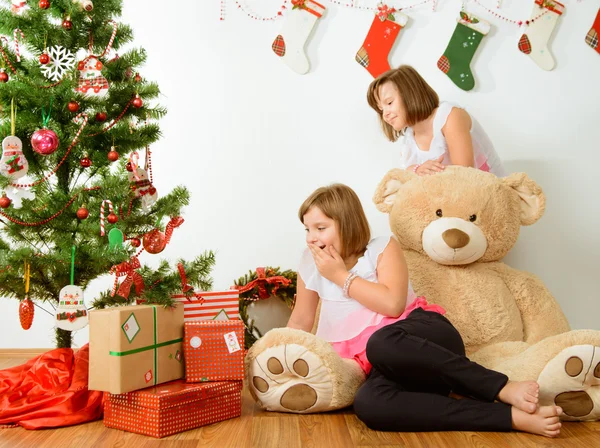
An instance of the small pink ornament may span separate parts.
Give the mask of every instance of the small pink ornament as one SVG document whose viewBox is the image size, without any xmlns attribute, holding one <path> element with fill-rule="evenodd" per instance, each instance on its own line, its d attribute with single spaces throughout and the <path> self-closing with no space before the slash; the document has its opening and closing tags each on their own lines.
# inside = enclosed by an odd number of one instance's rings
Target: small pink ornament
<svg viewBox="0 0 600 448">
<path fill-rule="evenodd" d="M 42 155 L 49 155 L 55 152 L 59 145 L 59 141 L 58 137 L 55 132 L 49 129 L 44 128 L 34 132 L 31 138 L 31 143 L 34 150 L 38 153 Z"/>
</svg>

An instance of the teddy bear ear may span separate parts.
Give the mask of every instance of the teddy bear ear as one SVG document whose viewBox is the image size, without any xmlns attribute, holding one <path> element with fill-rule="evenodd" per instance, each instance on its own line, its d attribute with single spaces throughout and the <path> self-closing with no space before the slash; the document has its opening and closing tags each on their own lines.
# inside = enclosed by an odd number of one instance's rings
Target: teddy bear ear
<svg viewBox="0 0 600 448">
<path fill-rule="evenodd" d="M 411 172 L 399 169 L 391 169 L 380 182 L 373 197 L 373 201 L 379 211 L 386 213 L 390 212 L 395 201 L 396 195 L 404 183 L 405 183 L 411 179 L 416 175 Z"/>
<path fill-rule="evenodd" d="M 504 184 L 515 191 L 520 196 L 520 205 L 521 211 L 520 215 L 521 225 L 529 225 L 533 224 L 541 218 L 545 210 L 545 196 L 540 186 L 529 178 L 525 173 L 514 173 L 502 179 Z"/>
</svg>

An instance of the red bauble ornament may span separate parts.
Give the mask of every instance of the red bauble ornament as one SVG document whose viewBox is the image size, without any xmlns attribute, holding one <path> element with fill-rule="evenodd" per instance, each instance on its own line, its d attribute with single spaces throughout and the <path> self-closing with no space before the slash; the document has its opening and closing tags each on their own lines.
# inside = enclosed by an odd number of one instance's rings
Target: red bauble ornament
<svg viewBox="0 0 600 448">
<path fill-rule="evenodd" d="M 136 248 L 140 246 L 141 244 L 141 242 L 139 238 L 131 238 L 130 241 L 131 246 L 135 247 Z"/>
<path fill-rule="evenodd" d="M 42 53 L 39 58 L 40 63 L 43 64 L 47 64 L 50 62 L 50 58 L 48 54 L 46 53 Z"/>
<path fill-rule="evenodd" d="M 63 29 L 69 31 L 72 29 L 73 25 L 69 17 L 68 17 L 63 20 L 62 25 Z"/>
<path fill-rule="evenodd" d="M 33 148 L 38 154 L 43 155 L 49 155 L 56 151 L 59 145 L 59 141 L 58 137 L 55 132 L 49 129 L 44 128 L 34 132 L 31 138 L 31 143 Z"/>
<path fill-rule="evenodd" d="M 86 219 L 89 215 L 89 210 L 84 207 L 83 206 L 79 208 L 76 213 L 78 219 L 82 220 Z"/>
<path fill-rule="evenodd" d="M 34 305 L 30 298 L 26 297 L 25 299 L 20 302 L 19 309 L 19 317 L 21 325 L 24 330 L 28 330 L 31 326 L 33 321 L 34 313 Z"/>
<path fill-rule="evenodd" d="M 4 196 L 0 197 L 0 207 L 4 208 L 8 208 L 11 204 L 12 202 L 10 198 L 9 199 L 6 195 L 2 195 Z"/>
<path fill-rule="evenodd" d="M 138 74 L 140 73 L 136 73 L 134 79 L 135 82 L 137 83 L 141 82 L 142 79 L 140 75 Z"/>
<path fill-rule="evenodd" d="M 113 213 L 110 213 L 107 217 L 107 221 L 112 224 L 115 224 L 119 219 L 117 215 Z"/>
<path fill-rule="evenodd" d="M 73 113 L 77 112 L 79 109 L 79 104 L 75 101 L 70 101 L 68 104 L 68 110 Z"/>
<path fill-rule="evenodd" d="M 151 254 L 157 254 L 161 252 L 165 249 L 166 245 L 166 238 L 165 234 L 158 229 L 154 229 L 146 233 L 143 237 L 143 246 L 146 251 Z"/>
<path fill-rule="evenodd" d="M 107 118 L 107 114 L 104 112 L 97 112 L 95 116 L 95 120 L 99 122 L 104 122 Z"/>
<path fill-rule="evenodd" d="M 133 167 L 131 163 L 132 162 L 127 162 L 126 166 L 126 170 L 130 172 L 133 172 Z"/>
<path fill-rule="evenodd" d="M 92 167 L 92 162 L 90 158 L 86 156 L 84 158 L 79 161 L 79 165 L 80 165 L 84 168 L 89 168 L 91 165 Z"/>
<path fill-rule="evenodd" d="M 41 9 L 48 9 L 50 7 L 50 3 L 49 0 L 40 0 L 39 3 L 40 10 Z"/>
<path fill-rule="evenodd" d="M 8 74 L 5 72 L 3 68 L 1 69 L 0 70 L 0 82 L 4 83 L 8 82 L 9 78 Z"/>
<path fill-rule="evenodd" d="M 138 96 L 137 96 L 132 100 L 132 104 L 135 108 L 139 108 L 143 106 L 143 102 L 141 98 Z"/>
<path fill-rule="evenodd" d="M 119 158 L 119 154 L 116 150 L 112 149 L 108 152 L 107 157 L 109 161 L 114 162 L 118 160 Z"/>
</svg>

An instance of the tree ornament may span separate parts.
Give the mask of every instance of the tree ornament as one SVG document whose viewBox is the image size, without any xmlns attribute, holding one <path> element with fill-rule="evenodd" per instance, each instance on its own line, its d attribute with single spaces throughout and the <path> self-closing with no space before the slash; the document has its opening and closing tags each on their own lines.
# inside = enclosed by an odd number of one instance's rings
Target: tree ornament
<svg viewBox="0 0 600 448">
<path fill-rule="evenodd" d="M 143 246 L 146 251 L 151 254 L 157 254 L 161 252 L 165 249 L 166 245 L 166 238 L 165 234 L 158 229 L 154 229 L 146 233 L 143 237 Z"/>
<path fill-rule="evenodd" d="M 32 149 L 41 155 L 49 155 L 55 152 L 59 145 L 59 141 L 58 137 L 55 132 L 49 129 L 44 128 L 38 130 L 34 132 L 31 138 Z"/>
<path fill-rule="evenodd" d="M 115 213 L 111 212 L 107 217 L 107 221 L 112 224 L 113 224 L 117 223 L 119 219 L 118 217 Z"/>
<path fill-rule="evenodd" d="M 8 208 L 11 204 L 12 203 L 11 199 L 4 194 L 1 198 L 0 196 L 0 207 L 4 208 Z"/>
<path fill-rule="evenodd" d="M 80 166 L 84 168 L 87 168 L 91 166 L 92 164 L 92 162 L 90 158 L 86 155 L 80 160 Z"/>
<path fill-rule="evenodd" d="M 141 82 L 142 79 L 140 75 L 138 74 L 140 73 L 136 73 L 134 79 L 135 82 L 137 83 Z"/>
<path fill-rule="evenodd" d="M 141 243 L 140 239 L 138 238 L 131 238 L 130 241 L 131 246 L 136 248 L 140 247 Z"/>
<path fill-rule="evenodd" d="M 33 303 L 27 295 L 19 304 L 19 317 L 21 326 L 24 330 L 28 330 L 31 326 L 33 321 L 35 308 Z"/>
<path fill-rule="evenodd" d="M 73 24 L 71 20 L 70 21 L 70 16 L 67 16 L 63 21 L 61 25 L 63 29 L 67 30 L 68 31 L 72 30 Z"/>
<path fill-rule="evenodd" d="M 143 102 L 141 98 L 136 94 L 135 98 L 132 101 L 132 105 L 136 108 L 140 108 L 143 106 Z"/>
<path fill-rule="evenodd" d="M 133 172 L 133 167 L 131 163 L 132 162 L 127 162 L 126 166 L 126 170 L 129 172 Z"/>
<path fill-rule="evenodd" d="M 74 331 L 85 327 L 88 323 L 87 307 L 85 307 L 83 290 L 78 286 L 74 285 L 74 272 L 75 246 L 72 246 L 71 271 L 70 276 L 71 284 L 63 287 L 59 293 L 59 303 L 56 309 L 56 327 L 68 331 Z"/>
<path fill-rule="evenodd" d="M 101 72 L 103 65 L 97 56 L 91 55 L 78 62 L 77 69 L 79 73 L 78 87 L 74 90 L 87 96 L 104 97 L 108 92 L 109 86 L 108 82 Z"/>
<path fill-rule="evenodd" d="M 119 158 L 119 154 L 115 149 L 114 147 L 111 147 L 111 150 L 108 152 L 107 157 L 109 161 L 114 162 L 118 160 Z"/>
<path fill-rule="evenodd" d="M 27 9 L 28 9 L 27 5 L 26 0 L 11 0 L 11 11 L 13 14 L 20 15 Z"/>
<path fill-rule="evenodd" d="M 98 122 L 104 122 L 107 118 L 107 114 L 104 112 L 97 112 L 95 116 L 95 120 Z"/>
<path fill-rule="evenodd" d="M 40 55 L 39 60 L 41 64 L 48 64 L 50 61 L 50 56 L 45 52 L 44 52 Z"/>
<path fill-rule="evenodd" d="M 142 168 L 138 167 L 139 153 L 138 155 L 137 151 L 131 154 L 129 163 L 131 164 L 132 171 L 128 176 L 130 183 L 130 188 L 134 193 L 136 198 L 140 198 L 142 203 L 142 209 L 147 212 L 151 206 L 157 201 L 157 190 L 150 181 L 146 170 Z"/>
<path fill-rule="evenodd" d="M 6 73 L 4 68 L 0 68 L 0 82 L 4 83 L 8 82 L 9 78 L 8 74 Z"/>
<path fill-rule="evenodd" d="M 49 8 L 50 7 L 50 3 L 49 0 L 40 0 L 39 3 L 39 8 L 44 10 Z"/>
<path fill-rule="evenodd" d="M 11 134 L 3 139 L 2 144 L 2 156 L 0 159 L 0 174 L 12 180 L 25 176 L 28 172 L 29 164 L 22 151 L 22 142 L 19 138 L 15 136 L 16 118 L 16 110 L 14 104 L 14 100 L 11 100 Z"/>
<path fill-rule="evenodd" d="M 118 250 L 122 249 L 125 238 L 123 232 L 119 229 L 115 227 L 111 229 L 108 233 L 109 246 L 109 250 Z M 109 217 L 110 219 L 110 214 Z"/>
<path fill-rule="evenodd" d="M 85 220 L 89 215 L 89 211 L 85 206 L 81 206 L 77 211 L 76 214 L 78 219 L 81 220 Z M 0 199 L 1 201 L 1 197 Z"/>
<path fill-rule="evenodd" d="M 56 82 L 62 79 L 64 75 L 72 69 L 75 61 L 75 56 L 68 50 L 60 46 L 53 46 L 47 49 L 47 52 L 50 58 L 49 62 L 41 67 L 42 73 L 50 80 Z"/>
<path fill-rule="evenodd" d="M 76 3 L 80 5 L 85 11 L 89 12 L 93 10 L 93 2 L 90 0 L 73 0 L 73 3 Z"/>
<path fill-rule="evenodd" d="M 31 326 L 33 321 L 34 313 L 34 304 L 29 298 L 28 294 L 29 290 L 30 278 L 30 266 L 28 262 L 25 262 L 24 267 L 25 296 L 25 298 L 20 302 L 19 307 L 19 317 L 21 325 L 24 330 L 28 330 Z"/>
<path fill-rule="evenodd" d="M 68 104 L 68 110 L 73 113 L 77 112 L 79 109 L 79 104 L 75 101 L 70 101 Z"/>
</svg>

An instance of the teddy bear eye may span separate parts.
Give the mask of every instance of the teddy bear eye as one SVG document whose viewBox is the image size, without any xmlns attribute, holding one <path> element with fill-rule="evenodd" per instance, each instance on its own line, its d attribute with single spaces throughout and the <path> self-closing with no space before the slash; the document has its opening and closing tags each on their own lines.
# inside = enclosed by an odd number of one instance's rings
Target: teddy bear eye
<svg viewBox="0 0 600 448">
<path fill-rule="evenodd" d="M 474 213 L 473 216 L 472 214 L 469 218 L 469 221 L 472 222 L 476 221 L 477 217 Z"/>
<path fill-rule="evenodd" d="M 439 208 L 436 212 L 436 214 L 438 217 L 442 217 L 443 215 L 441 208 L 440 210 Z"/>
</svg>

